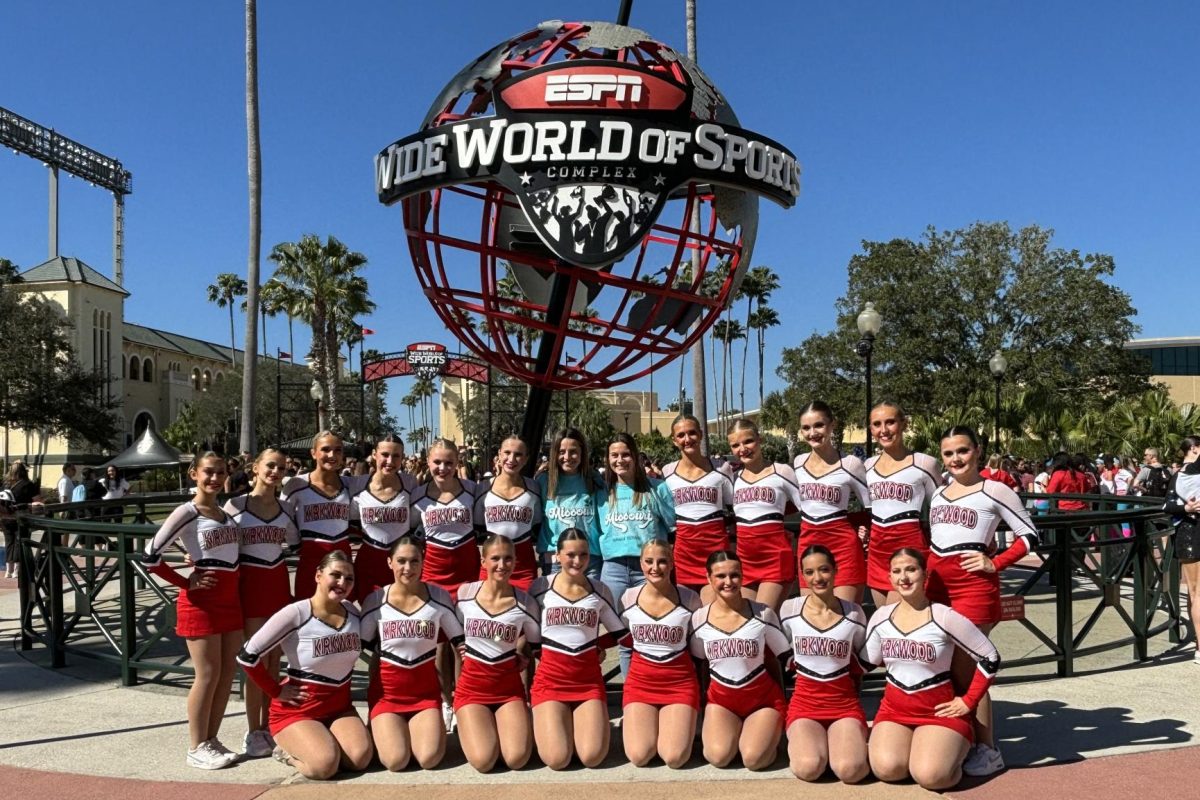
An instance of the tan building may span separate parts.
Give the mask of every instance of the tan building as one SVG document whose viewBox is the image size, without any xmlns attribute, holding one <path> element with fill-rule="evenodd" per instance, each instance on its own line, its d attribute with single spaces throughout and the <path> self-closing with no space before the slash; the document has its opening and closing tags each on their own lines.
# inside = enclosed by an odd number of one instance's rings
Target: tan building
<svg viewBox="0 0 1200 800">
<path fill-rule="evenodd" d="M 224 380 L 230 369 L 230 347 L 127 322 L 124 317 L 125 301 L 131 296 L 127 290 L 78 259 L 60 256 L 23 272 L 21 290 L 39 293 L 53 302 L 72 325 L 72 342 L 77 358 L 85 369 L 97 369 L 111 377 L 110 392 L 120 398 L 125 433 L 116 443 L 118 451 L 125 448 L 150 422 L 160 431 L 175 420 L 184 406 L 213 383 Z M 43 464 L 50 465 L 69 461 L 83 463 L 104 461 L 104 454 L 89 452 L 83 445 L 53 436 L 45 445 Z M 38 433 L 7 429 L 0 441 L 0 458 L 34 460 L 43 444 Z"/>
<path fill-rule="evenodd" d="M 1166 386 L 1172 399 L 1177 405 L 1194 404 L 1200 403 L 1200 337 L 1169 337 L 1132 340 L 1125 345 L 1126 349 L 1137 352 L 1150 362 L 1151 380 Z"/>
</svg>

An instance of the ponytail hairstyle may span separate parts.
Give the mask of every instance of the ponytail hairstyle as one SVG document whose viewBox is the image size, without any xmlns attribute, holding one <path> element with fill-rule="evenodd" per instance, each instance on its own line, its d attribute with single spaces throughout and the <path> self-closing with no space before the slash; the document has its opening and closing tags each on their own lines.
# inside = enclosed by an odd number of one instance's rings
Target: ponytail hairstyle
<svg viewBox="0 0 1200 800">
<path fill-rule="evenodd" d="M 798 416 L 802 417 L 807 414 L 812 413 L 818 413 L 824 415 L 828 420 L 831 427 L 836 428 L 837 424 L 837 418 L 832 409 L 825 401 L 819 400 L 813 400 L 804 406 L 800 411 Z"/>
<path fill-rule="evenodd" d="M 315 451 L 320 440 L 327 437 L 331 437 L 338 440 L 339 443 L 343 443 L 342 437 L 331 430 L 326 429 L 319 432 L 313 437 L 311 450 Z"/>
<path fill-rule="evenodd" d="M 907 556 L 916 560 L 922 571 L 926 571 L 926 556 L 920 551 L 916 549 L 908 547 L 903 547 L 894 551 L 889 558 L 889 564 L 898 557 Z"/>
<path fill-rule="evenodd" d="M 195 472 L 205 460 L 212 459 L 219 461 L 223 470 L 227 472 L 227 466 L 224 458 L 211 450 L 195 454 L 189 465 L 188 472 Z M 20 472 L 24 472 L 24 465 L 20 463 L 16 463 L 10 471 L 10 475 L 17 472 L 20 467 Z M 27 473 L 20 477 L 27 479 Z M 122 477 L 118 469 L 118 478 Z"/>
<path fill-rule="evenodd" d="M 670 429 L 673 437 L 674 428 L 681 423 L 686 422 L 690 422 L 695 425 L 702 441 L 705 437 L 706 433 L 705 428 L 701 423 L 697 417 L 691 414 L 683 414 L 681 413 L 671 422 Z"/>
<path fill-rule="evenodd" d="M 265 457 L 272 453 L 282 456 L 286 459 L 282 451 L 272 447 L 267 447 L 260 451 L 251 464 L 249 480 L 252 487 L 256 485 L 258 480 L 257 475 L 257 469 Z"/>
<path fill-rule="evenodd" d="M 835 556 L 830 549 L 823 545 L 819 544 L 811 544 L 804 549 L 801 554 L 799 560 L 802 564 L 805 559 L 813 555 L 819 555 L 824 556 L 835 570 L 837 569 L 837 564 Z"/>
<path fill-rule="evenodd" d="M 512 540 L 508 537 L 497 533 L 489 533 L 483 539 L 481 543 L 481 553 L 485 553 L 490 550 L 498 546 L 503 546 L 515 551 L 515 547 Z"/>
<path fill-rule="evenodd" d="M 714 568 L 717 564 L 729 561 L 734 561 L 740 563 L 740 559 L 734 551 L 726 549 L 713 551 L 707 558 L 705 564 L 707 574 L 711 576 Z"/>
<path fill-rule="evenodd" d="M 659 548 L 665 551 L 672 562 L 674 561 L 673 547 L 668 541 L 662 539 L 654 538 L 644 543 L 639 552 L 643 557 L 649 548 Z"/>
<path fill-rule="evenodd" d="M 585 490 L 589 495 L 595 493 L 599 488 L 591 463 L 586 437 L 577 429 L 569 427 L 557 432 L 552 442 L 547 465 L 547 499 L 557 497 L 557 487 L 560 476 L 560 469 L 558 455 L 563 442 L 568 440 L 575 442 L 579 449 L 580 455 L 579 473 L 584 483 Z"/>
<path fill-rule="evenodd" d="M 372 451 L 377 450 L 379 444 L 386 443 L 398 444 L 400 446 L 401 456 L 406 454 L 404 443 L 400 436 L 393 432 L 389 432 L 376 440 L 372 448 Z"/>
<path fill-rule="evenodd" d="M 632 456 L 633 470 L 632 488 L 634 492 L 633 505 L 639 507 L 643 504 L 644 496 L 651 491 L 651 485 L 641 461 L 641 455 L 636 442 L 630 434 L 622 432 L 615 435 L 606 450 L 605 461 L 608 493 L 610 502 L 615 501 L 617 485 L 619 481 L 608 462 L 608 450 L 612 444 L 621 443 L 627 446 Z"/>
<path fill-rule="evenodd" d="M 446 438 L 435 438 L 429 448 L 429 453 L 434 449 L 444 449 L 452 451 L 457 457 L 459 454 L 459 448 L 455 442 Z"/>
<path fill-rule="evenodd" d="M 949 427 L 942 432 L 939 438 L 940 441 L 957 436 L 963 436 L 969 439 L 973 447 L 977 449 L 981 446 L 978 435 L 973 428 L 962 424 L 958 424 Z"/>
<path fill-rule="evenodd" d="M 1200 434 L 1194 434 L 1184 437 L 1180 444 L 1180 449 L 1185 456 L 1193 447 L 1200 447 Z"/>
<path fill-rule="evenodd" d="M 748 430 L 752 432 L 756 438 L 762 438 L 757 424 L 752 420 L 746 417 L 742 417 L 733 421 L 729 426 L 727 430 L 727 436 L 730 436 L 739 431 Z"/>
<path fill-rule="evenodd" d="M 423 538 L 412 533 L 405 533 L 391 543 L 388 549 L 389 557 L 394 557 L 400 547 L 408 545 L 415 547 L 423 560 L 425 552 L 425 543 Z"/>
<path fill-rule="evenodd" d="M 584 531 L 574 527 L 570 527 L 561 531 L 556 541 L 556 552 L 562 551 L 567 542 L 576 541 L 581 541 L 590 548 L 587 535 Z"/>
<path fill-rule="evenodd" d="M 335 563 L 343 563 L 350 567 L 351 577 L 353 574 L 353 563 L 351 557 L 345 552 L 339 549 L 335 549 L 327 553 L 320 561 L 317 566 L 317 572 L 325 571 Z"/>
</svg>

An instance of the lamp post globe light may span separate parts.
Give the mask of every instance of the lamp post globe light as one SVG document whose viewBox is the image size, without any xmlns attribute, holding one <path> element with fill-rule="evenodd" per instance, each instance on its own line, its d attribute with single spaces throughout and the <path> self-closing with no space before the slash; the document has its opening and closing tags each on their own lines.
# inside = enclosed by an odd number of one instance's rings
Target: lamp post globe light
<svg viewBox="0 0 1200 800">
<path fill-rule="evenodd" d="M 1000 427 L 1001 385 L 1008 366 L 1007 360 L 1000 350 L 996 350 L 988 362 L 989 369 L 995 381 L 994 435 L 995 447 L 995 452 L 999 453 L 1000 441 L 999 433 Z"/>
<path fill-rule="evenodd" d="M 317 418 L 317 428 L 318 432 L 322 430 L 321 419 L 321 407 L 325 397 L 325 390 L 320 381 L 314 378 L 309 390 L 310 397 L 313 399 L 315 405 Z"/>
<path fill-rule="evenodd" d="M 857 318 L 856 322 L 861 338 L 855 348 L 855 352 L 865 360 L 865 393 L 866 397 L 865 436 L 866 455 L 870 456 L 871 440 L 869 417 L 873 403 L 872 394 L 872 364 L 871 360 L 874 341 L 882 326 L 882 317 L 871 302 L 867 302 Z"/>
</svg>

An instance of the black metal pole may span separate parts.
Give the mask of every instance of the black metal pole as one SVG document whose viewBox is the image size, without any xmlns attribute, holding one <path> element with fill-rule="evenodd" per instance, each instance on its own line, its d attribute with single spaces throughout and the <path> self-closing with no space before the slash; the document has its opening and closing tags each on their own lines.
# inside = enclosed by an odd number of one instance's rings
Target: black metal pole
<svg viewBox="0 0 1200 800">
<path fill-rule="evenodd" d="M 870 429 L 870 416 L 873 405 L 872 386 L 872 361 L 873 337 L 868 337 L 865 358 L 865 384 L 866 406 L 865 448 L 867 457 L 871 456 L 872 435 Z"/>
<path fill-rule="evenodd" d="M 366 441 L 373 437 L 368 437 L 365 424 L 366 404 L 366 384 L 364 366 L 364 354 L 363 339 L 360 340 L 360 415 L 359 438 L 360 442 Z"/>
<path fill-rule="evenodd" d="M 276 445 L 281 447 L 283 443 L 282 434 L 282 410 L 281 391 L 282 387 L 281 368 L 281 360 L 277 348 L 276 401 Z"/>
<path fill-rule="evenodd" d="M 1000 438 L 999 434 L 1000 426 L 1000 413 L 1002 375 L 995 375 L 995 397 L 994 420 L 994 453 L 1000 453 Z"/>
</svg>

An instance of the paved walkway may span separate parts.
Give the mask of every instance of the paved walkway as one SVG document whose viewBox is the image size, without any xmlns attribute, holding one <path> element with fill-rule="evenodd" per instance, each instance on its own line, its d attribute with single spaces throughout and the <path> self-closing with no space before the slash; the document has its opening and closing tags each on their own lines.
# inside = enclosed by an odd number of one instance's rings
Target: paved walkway
<svg viewBox="0 0 1200 800">
<path fill-rule="evenodd" d="M 107 667 L 74 656 L 65 670 L 47 669 L 45 651 L 22 653 L 16 647 L 17 596 L 12 581 L 0 584 L 0 787 L 20 790 L 28 796 L 78 796 L 127 800 L 195 796 L 200 781 L 207 800 L 265 797 L 281 800 L 325 796 L 329 789 L 308 783 L 273 759 L 253 760 L 219 772 L 200 772 L 184 766 L 186 731 L 182 691 L 152 684 L 121 688 Z M 1153 645 L 1151 661 L 1130 665 L 1127 649 L 1081 659 L 1078 677 L 1001 684 L 994 689 L 997 728 L 1009 770 L 984 781 L 969 782 L 947 794 L 984 800 L 1031 793 L 1062 798 L 1130 797 L 1152 786 L 1155 793 L 1191 794 L 1200 783 L 1200 750 L 1181 756 L 1169 751 L 1200 743 L 1200 665 L 1193 664 L 1191 646 L 1170 647 L 1164 637 Z M 928 795 L 914 785 L 890 786 L 874 782 L 849 788 L 832 781 L 810 786 L 792 779 L 782 758 L 767 772 L 752 774 L 740 769 L 717 770 L 696 760 L 685 770 L 631 767 L 620 756 L 619 731 L 614 731 L 613 756 L 598 770 L 554 773 L 538 765 L 516 772 L 480 776 L 464 764 L 452 740 L 445 767 L 429 772 L 409 771 L 398 777 L 377 769 L 344 780 L 362 800 L 377 797 L 452 800 L 476 795 L 483 784 L 494 800 L 543 797 L 566 800 L 653 788 L 655 795 L 721 800 L 784 791 L 792 798 L 908 798 Z M 1031 651 L 1030 635 L 1014 623 L 1003 623 L 994 634 L 1004 656 L 1014 659 Z M 244 731 L 240 703 L 233 702 L 221 738 L 234 747 Z"/>
</svg>

